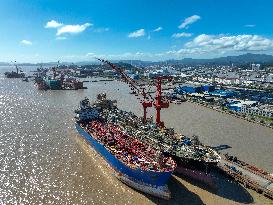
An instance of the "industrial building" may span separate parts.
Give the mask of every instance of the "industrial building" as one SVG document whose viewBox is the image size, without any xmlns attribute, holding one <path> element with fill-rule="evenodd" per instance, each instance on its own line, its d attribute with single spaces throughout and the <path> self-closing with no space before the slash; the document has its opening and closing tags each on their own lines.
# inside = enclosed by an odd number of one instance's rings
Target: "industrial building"
<svg viewBox="0 0 273 205">
<path fill-rule="evenodd" d="M 225 98 L 229 98 L 234 96 L 235 94 L 235 92 L 230 90 L 215 90 L 211 92 L 208 93 L 212 96 Z"/>
<path fill-rule="evenodd" d="M 252 101 L 236 100 L 231 100 L 227 106 L 229 109 L 237 112 L 244 112 L 245 108 L 247 107 L 251 107 L 257 105 L 257 101 Z"/>
<path fill-rule="evenodd" d="M 199 86 L 193 85 L 186 85 L 184 86 L 180 86 L 176 88 L 176 91 L 181 94 L 181 93 L 185 93 L 190 94 L 194 93 L 211 92 L 215 91 L 215 86 L 213 85 L 203 85 Z"/>
<path fill-rule="evenodd" d="M 252 107 L 252 106 L 243 105 L 241 109 L 241 112 L 249 114 L 262 116 L 265 117 L 273 118 L 273 106 L 265 105 L 260 106 L 256 106 Z"/>
</svg>

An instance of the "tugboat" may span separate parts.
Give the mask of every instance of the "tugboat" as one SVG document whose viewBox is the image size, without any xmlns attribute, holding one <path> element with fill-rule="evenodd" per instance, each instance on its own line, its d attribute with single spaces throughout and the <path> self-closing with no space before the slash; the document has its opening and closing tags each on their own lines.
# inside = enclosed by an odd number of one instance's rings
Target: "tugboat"
<svg viewBox="0 0 273 205">
<path fill-rule="evenodd" d="M 15 65 L 16 71 L 17 72 L 11 71 L 13 72 L 6 72 L 4 73 L 7 78 L 25 78 L 25 73 L 23 73 L 20 69 L 20 73 L 19 70 L 19 69 L 17 65 Z"/>
<path fill-rule="evenodd" d="M 29 82 L 28 78 L 26 77 L 27 78 L 23 78 L 22 81 L 25 82 Z"/>
<path fill-rule="evenodd" d="M 108 164 L 112 167 L 116 177 L 124 183 L 133 188 L 142 192 L 165 199 L 169 199 L 171 196 L 170 192 L 166 184 L 176 167 L 176 163 L 169 157 L 164 156 L 160 150 L 154 148 L 148 144 L 135 137 L 132 132 L 128 132 L 124 126 L 120 122 L 120 115 L 114 115 L 114 113 L 122 113 L 115 104 L 117 102 L 106 99 L 106 94 L 99 94 L 95 103 L 91 105 L 88 98 L 86 98 L 80 102 L 80 108 L 74 112 L 77 114 L 75 127 L 80 134 L 94 149 L 98 153 L 103 157 Z"/>
</svg>

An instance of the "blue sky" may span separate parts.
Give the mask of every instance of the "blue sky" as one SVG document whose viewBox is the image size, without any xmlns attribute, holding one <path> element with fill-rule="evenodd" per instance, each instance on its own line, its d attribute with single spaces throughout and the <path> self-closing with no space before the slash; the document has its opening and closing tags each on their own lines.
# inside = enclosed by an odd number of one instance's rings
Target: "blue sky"
<svg viewBox="0 0 273 205">
<path fill-rule="evenodd" d="M 273 0 L 190 0 L 186 1 L 182 0 L 149 0 L 117 0 L 113 1 L 107 0 L 94 1 L 90 0 L 68 0 L 64 1 L 52 0 L 0 0 L 0 61 L 10 62 L 15 60 L 23 62 L 74 61 L 80 61 L 93 60 L 94 56 L 103 57 L 109 59 L 131 59 L 154 60 L 179 59 L 187 57 L 200 58 L 207 58 L 231 55 L 236 55 L 249 52 L 273 54 Z"/>
</svg>

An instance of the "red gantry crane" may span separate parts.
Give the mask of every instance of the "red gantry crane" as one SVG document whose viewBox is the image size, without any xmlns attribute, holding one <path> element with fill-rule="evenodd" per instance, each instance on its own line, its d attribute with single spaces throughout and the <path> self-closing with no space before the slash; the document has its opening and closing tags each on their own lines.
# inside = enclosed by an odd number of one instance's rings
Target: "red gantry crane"
<svg viewBox="0 0 273 205">
<path fill-rule="evenodd" d="M 164 127 L 164 122 L 160 120 L 160 113 L 162 108 L 168 108 L 169 106 L 169 101 L 163 101 L 162 94 L 162 80 L 170 80 L 173 78 L 170 76 L 161 76 L 156 78 L 157 79 L 156 88 L 156 98 L 155 96 L 156 101 L 152 104 L 155 106 L 156 110 L 156 122 L 159 127 Z"/>
<path fill-rule="evenodd" d="M 162 86 L 162 80 L 170 80 L 173 78 L 169 76 L 163 76 L 155 78 L 157 79 L 156 88 L 157 88 L 156 92 L 156 96 L 155 98 L 150 95 L 151 94 L 144 89 L 146 88 L 139 88 L 139 87 L 136 82 L 125 73 L 122 68 L 119 68 L 114 64 L 106 60 L 97 58 L 100 61 L 108 65 L 120 75 L 121 79 L 131 87 L 131 90 L 134 91 L 135 95 L 138 96 L 142 96 L 143 99 L 140 101 L 142 105 L 143 109 L 143 122 L 146 122 L 147 116 L 147 108 L 150 107 L 154 106 L 156 109 L 156 122 L 157 126 L 162 127 L 164 127 L 164 122 L 161 121 L 160 117 L 160 113 L 162 108 L 168 108 L 169 106 L 169 102 L 165 100 L 163 103 L 162 89 L 161 84 Z"/>
</svg>

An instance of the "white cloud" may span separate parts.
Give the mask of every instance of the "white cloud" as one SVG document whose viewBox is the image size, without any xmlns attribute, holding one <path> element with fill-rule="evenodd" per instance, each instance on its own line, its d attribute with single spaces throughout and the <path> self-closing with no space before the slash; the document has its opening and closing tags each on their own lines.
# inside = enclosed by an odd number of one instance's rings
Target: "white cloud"
<svg viewBox="0 0 273 205">
<path fill-rule="evenodd" d="M 95 53 L 90 52 L 86 54 L 86 57 L 95 57 Z"/>
<path fill-rule="evenodd" d="M 256 35 L 223 35 L 225 34 L 213 35 L 201 34 L 195 38 L 184 45 L 181 49 L 175 50 L 171 50 L 162 54 L 166 58 L 181 58 L 186 56 L 191 57 L 195 56 L 196 57 L 204 56 L 206 57 L 211 56 L 209 57 L 221 56 L 228 53 L 234 55 L 236 54 L 236 52 L 242 53 L 254 51 L 257 52 L 264 51 L 262 52 L 269 51 L 273 51 L 273 39 L 266 38 L 262 36 Z"/>
<path fill-rule="evenodd" d="M 201 19 L 201 17 L 197 15 L 192 15 L 194 16 L 191 16 L 185 19 L 178 27 L 179 29 L 186 28 L 187 28 L 188 25 L 192 24 L 197 21 Z"/>
<path fill-rule="evenodd" d="M 159 27 L 155 29 L 154 28 L 153 32 L 158 32 L 164 29 L 161 27 Z"/>
<path fill-rule="evenodd" d="M 200 54 L 205 53 L 205 51 L 199 48 L 181 48 L 183 49 L 175 50 L 167 51 L 166 54 L 170 54 L 176 56 L 187 55 L 196 54 Z"/>
<path fill-rule="evenodd" d="M 190 48 L 201 48 L 204 50 L 209 51 L 213 51 L 217 50 L 222 51 L 258 51 L 273 50 L 273 39 L 266 38 L 262 36 L 256 35 L 235 35 L 233 36 L 220 34 L 222 35 L 211 35 L 201 34 L 195 38 L 191 41 L 185 44 L 185 47 Z"/>
<path fill-rule="evenodd" d="M 20 43 L 24 45 L 32 45 L 32 42 L 28 40 L 22 40 Z"/>
<path fill-rule="evenodd" d="M 57 39 L 55 40 L 66 40 L 68 38 L 66 37 L 59 36 L 55 38 Z"/>
<path fill-rule="evenodd" d="M 61 61 L 86 61 L 95 60 L 95 57 L 100 58 L 102 58 L 110 60 L 126 60 L 139 59 L 143 59 L 147 58 L 152 59 L 152 58 L 157 55 L 153 54 L 140 52 L 136 52 L 134 53 L 130 52 L 111 54 L 100 54 L 92 52 L 88 52 L 88 53 L 80 55 L 78 54 L 73 54 L 62 56 L 61 57 Z"/>
<path fill-rule="evenodd" d="M 90 26 L 92 26 L 92 24 L 88 23 L 84 23 L 86 24 L 78 25 L 65 25 L 63 26 L 57 30 L 57 34 L 56 34 L 57 36 L 67 33 L 71 34 L 75 34 L 83 32 L 85 30 Z"/>
<path fill-rule="evenodd" d="M 140 29 L 131 33 L 129 33 L 128 37 L 131 38 L 137 38 L 145 35 L 145 30 L 144 29 Z"/>
<path fill-rule="evenodd" d="M 248 24 L 243 26 L 247 27 L 252 28 L 257 26 L 253 24 Z"/>
<path fill-rule="evenodd" d="M 192 41 L 187 43 L 186 45 L 189 47 L 193 47 L 193 45 L 195 45 L 204 46 L 210 39 L 211 41 L 212 36 L 204 34 L 202 34 L 200 35 L 193 39 L 195 40 Z"/>
<path fill-rule="evenodd" d="M 96 28 L 98 29 L 94 29 L 94 32 L 99 33 L 106 32 L 110 30 L 109 28 Z"/>
<path fill-rule="evenodd" d="M 96 57 L 110 59 L 120 59 L 125 60 L 138 59 L 144 57 L 148 57 L 152 58 L 153 56 L 153 54 L 148 53 L 138 52 L 134 53 L 128 52 L 117 54 L 97 54 L 92 52 L 88 52 L 85 56 L 78 57 L 81 59 L 88 59 Z"/>
<path fill-rule="evenodd" d="M 192 35 L 192 33 L 187 33 L 184 32 L 180 33 L 176 33 L 172 35 L 173 38 L 177 38 L 186 37 L 191 37 Z"/>
<path fill-rule="evenodd" d="M 47 23 L 45 26 L 45 28 L 57 28 L 62 26 L 63 24 L 58 22 L 54 20 L 52 20 L 48 22 Z"/>
</svg>

